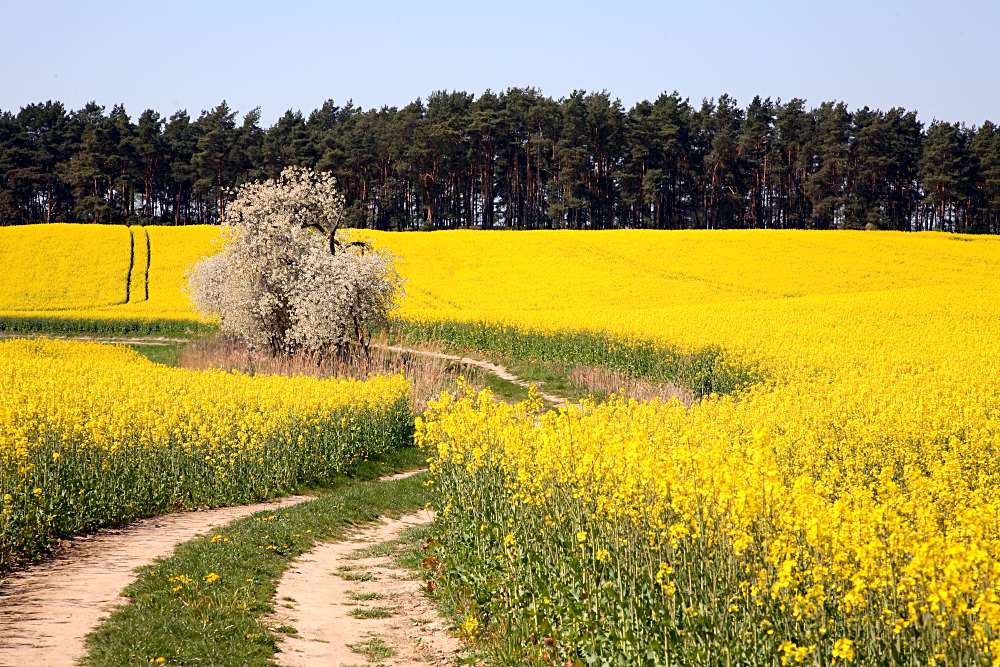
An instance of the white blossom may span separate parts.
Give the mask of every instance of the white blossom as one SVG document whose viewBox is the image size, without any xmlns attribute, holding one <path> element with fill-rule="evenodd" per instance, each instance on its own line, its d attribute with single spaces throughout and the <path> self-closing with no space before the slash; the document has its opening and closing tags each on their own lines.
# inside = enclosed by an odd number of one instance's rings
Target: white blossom
<svg viewBox="0 0 1000 667">
<path fill-rule="evenodd" d="M 193 301 L 201 313 L 219 315 L 223 331 L 246 341 L 251 347 L 272 352 L 321 352 L 332 348 L 344 352 L 352 342 L 364 340 L 363 336 L 374 327 L 384 323 L 401 292 L 401 283 L 388 253 L 365 247 L 359 250 L 345 248 L 346 244 L 336 229 L 342 219 L 344 201 L 331 174 L 290 166 L 276 179 L 242 186 L 228 210 L 223 251 L 198 263 L 188 278 Z"/>
</svg>

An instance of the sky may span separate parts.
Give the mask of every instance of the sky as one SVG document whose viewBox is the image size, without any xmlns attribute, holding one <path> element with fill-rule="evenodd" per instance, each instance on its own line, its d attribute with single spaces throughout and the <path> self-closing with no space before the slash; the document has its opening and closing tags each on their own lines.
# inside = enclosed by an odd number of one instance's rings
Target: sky
<svg viewBox="0 0 1000 667">
<path fill-rule="evenodd" d="M 1000 119 L 1000 0 L 866 0 L 744 2 L 623 0 L 560 2 L 541 0 L 383 2 L 176 0 L 157 2 L 1 0 L 0 11 L 0 109 L 16 111 L 27 103 L 56 99 L 75 109 L 92 100 L 107 106 L 121 102 L 134 118 L 146 107 L 168 114 L 183 107 L 194 115 L 224 99 L 242 113 L 259 106 L 266 126 L 291 107 L 307 113 L 327 99 L 368 107 L 400 106 L 436 90 L 497 91 L 513 86 L 532 86 L 557 99 L 577 89 L 607 90 L 626 106 L 674 90 L 695 102 L 729 92 L 744 106 L 754 97 L 804 98 L 811 106 L 825 100 L 842 100 L 852 107 L 916 109 L 924 122 L 937 119 L 975 124 Z"/>
</svg>

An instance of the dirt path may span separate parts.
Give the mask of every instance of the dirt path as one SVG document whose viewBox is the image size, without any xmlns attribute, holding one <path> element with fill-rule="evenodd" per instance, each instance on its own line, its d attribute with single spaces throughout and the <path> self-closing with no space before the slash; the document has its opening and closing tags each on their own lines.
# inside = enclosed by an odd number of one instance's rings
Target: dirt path
<svg viewBox="0 0 1000 667">
<path fill-rule="evenodd" d="M 476 367 L 486 371 L 510 383 L 526 388 L 534 384 L 520 378 L 501 365 L 486 361 L 454 354 L 395 345 L 381 345 L 382 348 L 393 352 L 417 355 L 451 361 L 465 365 Z M 542 399 L 556 407 L 566 407 L 570 405 L 569 401 L 564 397 L 537 390 Z"/>
<path fill-rule="evenodd" d="M 135 579 L 134 569 L 170 554 L 177 545 L 211 529 L 261 510 L 276 509 L 308 500 L 310 496 L 292 496 L 272 502 L 202 511 L 176 513 L 141 521 L 125 529 L 103 530 L 91 536 L 76 538 L 54 558 L 0 581 L 0 667 L 70 667 L 84 654 L 84 638 L 115 606 L 128 602 L 119 593 Z"/>
<path fill-rule="evenodd" d="M 462 645 L 460 640 L 450 635 L 431 601 L 423 595 L 421 581 L 394 564 L 392 555 L 373 555 L 387 553 L 388 549 L 371 549 L 397 538 L 406 528 L 429 524 L 433 519 L 432 512 L 422 511 L 358 530 L 348 540 L 324 543 L 294 561 L 278 585 L 274 620 L 276 627 L 291 626 L 296 633 L 285 635 L 280 643 L 277 663 L 285 667 L 333 667 L 371 663 L 386 667 L 404 667 L 454 665 Z"/>
</svg>

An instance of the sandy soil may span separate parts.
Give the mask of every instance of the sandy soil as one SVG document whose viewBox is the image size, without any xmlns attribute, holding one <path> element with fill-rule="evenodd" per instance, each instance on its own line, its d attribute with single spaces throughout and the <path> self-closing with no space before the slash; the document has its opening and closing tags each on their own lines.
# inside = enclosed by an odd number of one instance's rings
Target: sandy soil
<svg viewBox="0 0 1000 667">
<path fill-rule="evenodd" d="M 213 528 L 262 510 L 275 509 L 308 500 L 309 496 L 293 496 L 271 502 L 201 511 L 170 514 L 142 521 L 124 529 L 106 530 L 72 540 L 53 558 L 0 581 L 0 667 L 70 667 L 84 654 L 84 639 L 115 606 L 128 602 L 119 593 L 135 579 L 134 569 L 170 554 L 177 545 Z"/>
<path fill-rule="evenodd" d="M 421 593 L 422 583 L 408 571 L 395 567 L 391 555 L 359 558 L 355 552 L 396 538 L 407 527 L 422 525 L 433 521 L 432 513 L 423 511 L 394 520 L 387 520 L 359 530 L 345 541 L 323 543 L 294 562 L 279 583 L 275 604 L 274 627 L 291 626 L 297 633 L 284 635 L 275 660 L 285 667 L 331 667 L 367 664 L 370 659 L 350 646 L 374 640 L 383 642 L 388 654 L 371 659 L 371 663 L 392 667 L 454 665 L 462 643 L 448 633 L 433 604 Z M 387 618 L 357 618 L 352 612 L 366 609 L 384 610 L 390 614 Z M 358 595 L 379 597 L 371 600 L 351 599 Z"/>
<path fill-rule="evenodd" d="M 427 471 L 426 467 L 417 469 L 383 476 L 377 479 L 384 482 L 391 481 L 396 481 L 408 478 Z"/>
</svg>

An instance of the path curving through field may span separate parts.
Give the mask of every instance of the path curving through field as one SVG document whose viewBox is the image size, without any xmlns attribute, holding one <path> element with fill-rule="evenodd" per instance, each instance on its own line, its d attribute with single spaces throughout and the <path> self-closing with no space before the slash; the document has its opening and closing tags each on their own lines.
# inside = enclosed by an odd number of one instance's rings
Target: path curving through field
<svg viewBox="0 0 1000 667">
<path fill-rule="evenodd" d="M 290 626 L 296 632 L 283 635 L 275 661 L 283 667 L 333 667 L 374 663 L 384 667 L 405 667 L 454 665 L 462 647 L 461 641 L 447 632 L 447 627 L 434 605 L 422 592 L 422 581 L 394 564 L 392 555 L 374 555 L 363 551 L 397 539 L 406 528 L 430 524 L 434 517 L 430 511 L 421 511 L 395 519 L 387 519 L 354 532 L 345 540 L 323 543 L 294 561 L 279 582 L 273 620 L 276 626 Z"/>
<path fill-rule="evenodd" d="M 542 391 L 533 383 L 524 380 L 513 373 L 503 366 L 499 364 L 460 355 L 396 345 L 378 345 L 383 349 L 394 352 L 416 355 L 456 362 L 463 365 L 475 367 L 490 373 L 501 379 L 524 388 L 528 388 L 534 385 L 538 391 L 539 396 L 545 401 L 558 408 L 570 406 L 570 402 L 564 397 Z"/>
<path fill-rule="evenodd" d="M 0 581 L 0 667 L 71 667 L 84 655 L 84 639 L 115 606 L 128 602 L 120 593 L 135 579 L 135 569 L 170 554 L 176 546 L 209 530 L 259 511 L 277 509 L 309 500 L 311 496 L 290 496 L 275 501 L 201 511 L 175 513 L 144 520 L 123 529 L 102 530 L 90 536 L 75 538 L 56 557 Z"/>
</svg>

